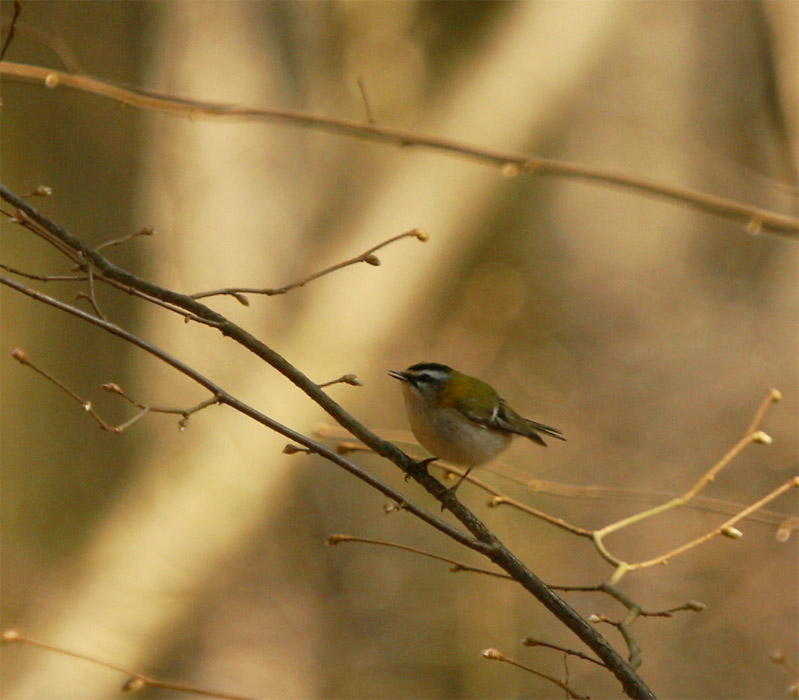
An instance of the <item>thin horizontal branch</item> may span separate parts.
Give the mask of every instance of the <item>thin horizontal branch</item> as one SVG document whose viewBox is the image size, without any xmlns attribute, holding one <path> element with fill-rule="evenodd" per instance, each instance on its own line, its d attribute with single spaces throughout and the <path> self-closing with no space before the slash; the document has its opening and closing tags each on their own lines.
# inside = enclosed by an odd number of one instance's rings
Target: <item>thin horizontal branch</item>
<svg viewBox="0 0 799 700">
<path fill-rule="evenodd" d="M 679 187 L 604 169 L 518 153 L 497 151 L 447 139 L 418 134 L 375 124 L 288 110 L 279 110 L 220 104 L 176 98 L 170 95 L 130 88 L 84 75 L 77 75 L 38 66 L 9 62 L 0 62 L 0 74 L 9 78 L 43 83 L 48 89 L 62 86 L 114 100 L 127 105 L 194 119 L 199 117 L 234 118 L 283 122 L 349 136 L 377 141 L 403 147 L 420 147 L 455 154 L 505 169 L 505 174 L 528 174 L 567 177 L 619 187 L 643 194 L 668 199 L 745 225 L 751 233 L 768 232 L 795 239 L 799 238 L 799 218 L 770 211 L 762 208 L 687 188 Z"/>
<path fill-rule="evenodd" d="M 159 679 L 130 670 L 118 665 L 87 654 L 81 653 L 22 635 L 18 630 L 6 629 L 0 636 L 3 644 L 22 644 L 50 651 L 112 670 L 128 676 L 128 681 L 123 685 L 123 690 L 134 690 L 148 687 L 169 689 L 174 691 L 207 697 L 220 698 L 224 700 L 256 700 L 253 698 L 219 691 L 215 691 L 193 685 Z"/>
<path fill-rule="evenodd" d="M 521 643 L 525 646 L 534 647 L 540 647 L 552 649 L 581 659 L 592 663 L 598 665 L 602 666 L 601 662 L 594 658 L 580 651 L 571 649 L 528 636 L 528 637 L 523 638 Z"/>
<path fill-rule="evenodd" d="M 451 572 L 462 572 L 477 573 L 505 579 L 514 580 L 506 573 L 493 571 L 472 566 L 451 558 L 440 555 L 407 545 L 369 538 L 360 537 L 341 534 L 336 534 L 328 537 L 326 543 L 331 546 L 343 543 L 357 543 L 370 544 L 407 551 L 416 554 L 452 565 Z"/>
</svg>

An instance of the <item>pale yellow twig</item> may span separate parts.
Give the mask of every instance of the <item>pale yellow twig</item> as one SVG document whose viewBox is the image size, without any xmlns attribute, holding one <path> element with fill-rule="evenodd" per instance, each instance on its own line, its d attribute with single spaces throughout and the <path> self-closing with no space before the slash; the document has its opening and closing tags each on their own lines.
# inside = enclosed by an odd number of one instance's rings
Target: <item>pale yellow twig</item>
<svg viewBox="0 0 799 700">
<path fill-rule="evenodd" d="M 18 630 L 5 629 L 0 636 L 3 644 L 15 643 L 27 645 L 55 652 L 59 654 L 84 661 L 107 668 L 128 676 L 128 680 L 122 685 L 122 690 L 129 691 L 139 690 L 146 687 L 172 689 L 179 692 L 231 700 L 254 700 L 253 698 L 229 693 L 210 690 L 196 686 L 154 678 L 125 668 L 116 664 L 105 661 L 89 655 L 80 653 L 22 635 Z"/>
</svg>

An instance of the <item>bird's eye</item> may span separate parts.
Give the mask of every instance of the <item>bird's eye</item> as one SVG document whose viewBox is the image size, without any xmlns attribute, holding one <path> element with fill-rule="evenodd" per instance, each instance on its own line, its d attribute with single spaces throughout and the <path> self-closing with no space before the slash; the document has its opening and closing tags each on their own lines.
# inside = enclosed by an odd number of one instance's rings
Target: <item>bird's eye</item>
<svg viewBox="0 0 799 700">
<path fill-rule="evenodd" d="M 422 371 L 413 374 L 413 382 L 418 386 L 435 386 L 444 383 L 445 377 L 438 373 L 431 371 Z"/>
</svg>

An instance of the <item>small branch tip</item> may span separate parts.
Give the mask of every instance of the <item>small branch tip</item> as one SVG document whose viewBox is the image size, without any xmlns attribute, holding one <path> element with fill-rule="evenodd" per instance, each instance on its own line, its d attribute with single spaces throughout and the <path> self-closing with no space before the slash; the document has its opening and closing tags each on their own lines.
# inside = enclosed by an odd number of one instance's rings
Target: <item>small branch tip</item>
<svg viewBox="0 0 799 700">
<path fill-rule="evenodd" d="M 756 431 L 752 436 L 753 441 L 759 444 L 764 444 L 768 445 L 773 443 L 773 439 L 771 436 L 766 433 L 762 431 Z"/>
<path fill-rule="evenodd" d="M 496 649 L 492 648 L 486 648 L 481 653 L 485 658 L 495 660 L 501 660 L 505 658 L 501 652 Z"/>
<path fill-rule="evenodd" d="M 2 631 L 0 638 L 4 642 L 11 642 L 18 641 L 21 635 L 18 630 L 14 629 L 7 629 Z"/>
<path fill-rule="evenodd" d="M 430 238 L 429 234 L 426 230 L 418 228 L 414 228 L 411 233 L 420 241 L 423 242 L 427 242 Z"/>
<path fill-rule="evenodd" d="M 133 676 L 125 681 L 125 682 L 121 687 L 122 692 L 136 692 L 144 689 L 148 685 L 141 677 Z"/>
<path fill-rule="evenodd" d="M 782 392 L 776 388 L 772 388 L 770 391 L 770 395 L 772 402 L 778 402 L 782 400 L 783 396 Z"/>
<path fill-rule="evenodd" d="M 11 354 L 13 358 L 22 364 L 26 364 L 27 360 L 25 352 L 19 348 L 15 348 Z"/>
</svg>

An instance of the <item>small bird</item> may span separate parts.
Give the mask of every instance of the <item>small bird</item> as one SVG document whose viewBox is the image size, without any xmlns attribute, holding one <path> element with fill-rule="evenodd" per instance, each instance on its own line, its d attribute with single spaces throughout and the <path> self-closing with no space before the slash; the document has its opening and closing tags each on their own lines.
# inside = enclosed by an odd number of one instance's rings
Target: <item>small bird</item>
<svg viewBox="0 0 799 700">
<path fill-rule="evenodd" d="M 423 362 L 411 366 L 404 371 L 390 370 L 389 375 L 401 381 L 408 419 L 414 436 L 423 447 L 436 457 L 427 461 L 439 459 L 468 468 L 451 490 L 455 491 L 473 468 L 492 460 L 507 448 L 515 435 L 524 436 L 542 446 L 546 445 L 542 435 L 565 440 L 561 432 L 556 428 L 524 418 L 508 405 L 489 384 L 477 378 L 463 374 L 443 364 Z"/>
</svg>

